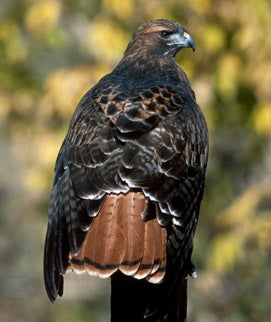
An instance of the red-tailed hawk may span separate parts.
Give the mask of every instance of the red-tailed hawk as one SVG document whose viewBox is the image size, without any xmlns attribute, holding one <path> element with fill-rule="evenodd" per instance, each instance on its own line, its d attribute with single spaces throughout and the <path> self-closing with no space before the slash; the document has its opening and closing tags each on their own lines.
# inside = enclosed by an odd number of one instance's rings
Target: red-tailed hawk
<svg viewBox="0 0 271 322">
<path fill-rule="evenodd" d="M 193 240 L 203 193 L 208 152 L 208 132 L 204 117 L 197 103 L 186 74 L 176 63 L 174 57 L 183 48 L 196 48 L 193 39 L 180 24 L 167 20 L 157 20 L 148 22 L 139 27 L 132 37 L 121 61 L 111 73 L 105 76 L 91 89 L 83 97 L 76 108 L 56 162 L 54 180 L 49 207 L 48 226 L 44 257 L 44 273 L 46 290 L 51 301 L 63 293 L 63 275 L 70 270 L 78 273 L 87 272 L 91 275 L 112 278 L 112 321 L 184 321 L 186 317 L 186 275 L 196 275 L 191 259 Z"/>
</svg>

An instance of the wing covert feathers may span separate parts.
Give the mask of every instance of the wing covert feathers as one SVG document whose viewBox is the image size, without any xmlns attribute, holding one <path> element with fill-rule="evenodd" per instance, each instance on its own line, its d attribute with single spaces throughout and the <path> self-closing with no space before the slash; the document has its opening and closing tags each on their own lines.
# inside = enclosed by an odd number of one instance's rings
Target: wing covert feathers
<svg viewBox="0 0 271 322">
<path fill-rule="evenodd" d="M 113 194 L 108 195 L 98 215 L 94 220 L 93 224 L 86 237 L 80 252 L 76 255 L 70 254 L 70 268 L 77 273 L 82 273 L 87 272 L 91 275 L 107 278 L 115 272 L 119 270 L 126 275 L 139 279 L 145 278 L 154 283 L 158 283 L 162 281 L 165 275 L 166 257 L 166 249 L 167 237 L 166 228 L 160 226 L 156 218 L 146 221 L 142 221 L 142 215 L 148 202 L 143 193 L 137 192 L 129 192 L 131 193 L 117 195 Z"/>
</svg>

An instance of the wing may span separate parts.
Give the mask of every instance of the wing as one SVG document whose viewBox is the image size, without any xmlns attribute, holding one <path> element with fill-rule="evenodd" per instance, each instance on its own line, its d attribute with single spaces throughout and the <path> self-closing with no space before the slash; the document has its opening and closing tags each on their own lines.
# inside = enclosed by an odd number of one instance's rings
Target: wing
<svg viewBox="0 0 271 322">
<path fill-rule="evenodd" d="M 192 263 L 191 258 L 193 247 L 193 240 L 199 213 L 200 205 L 203 194 L 205 178 L 205 173 L 208 155 L 208 132 L 204 117 L 195 101 L 193 92 L 184 90 L 187 83 L 180 85 L 179 91 L 170 87 L 158 87 L 152 89 L 153 94 L 151 98 L 150 107 L 154 103 L 156 110 L 155 118 L 150 130 L 138 136 L 139 121 L 143 117 L 137 118 L 137 114 L 124 116 L 124 127 L 118 119 L 117 125 L 121 132 L 120 138 L 127 141 L 122 155 L 122 165 L 119 172 L 122 179 L 135 189 L 142 189 L 144 193 L 156 206 L 156 216 L 160 224 L 167 227 L 167 261 L 166 272 L 163 282 L 154 289 L 149 298 L 148 306 L 144 317 L 158 320 L 163 316 L 168 316 L 169 321 L 179 320 L 186 311 L 186 293 L 187 285 L 186 279 L 188 274 L 195 276 L 195 269 Z M 146 103 L 142 108 L 149 113 L 146 100 L 141 100 Z"/>
<path fill-rule="evenodd" d="M 63 281 L 62 275 L 67 271 L 69 263 L 69 253 L 77 254 L 80 250 L 93 220 L 103 205 L 106 191 L 125 192 L 129 189 L 116 174 L 122 148 L 115 135 L 115 130 L 110 120 L 99 107 L 93 96 L 93 92 L 89 91 L 80 102 L 72 119 L 69 130 L 60 150 L 55 167 L 55 179 L 53 184 L 48 213 L 48 227 L 46 237 L 44 260 L 44 275 L 46 288 L 49 298 L 53 301 L 57 295 L 62 295 Z"/>
<path fill-rule="evenodd" d="M 87 93 L 76 110 L 56 162 L 55 177 L 49 208 L 49 215 L 44 260 L 44 269 L 46 289 L 51 301 L 63 293 L 63 276 L 70 265 L 75 270 L 85 269 L 94 271 L 100 266 L 99 274 L 109 276 L 117 268 L 138 278 L 147 278 L 154 282 L 161 281 L 162 275 L 158 278 L 153 277 L 153 272 L 165 270 L 165 242 L 167 237 L 168 260 L 172 263 L 171 268 L 178 273 L 183 257 L 187 263 L 192 251 L 192 244 L 204 183 L 204 178 L 207 156 L 207 131 L 203 116 L 195 102 L 192 91 L 183 92 L 183 87 L 161 86 L 157 85 L 150 88 L 137 90 L 136 94 L 126 93 L 124 88 L 109 85 L 109 80 L 105 78 L 92 90 Z M 95 243 L 92 231 L 100 238 L 96 245 L 111 245 L 111 241 L 116 240 L 116 235 L 121 236 L 133 231 L 134 226 L 139 227 L 135 235 L 141 230 L 143 249 L 148 255 L 138 254 L 131 258 L 132 246 L 123 252 L 117 241 L 108 252 L 112 258 L 118 257 L 117 263 L 113 263 L 114 268 L 110 272 L 105 258 L 102 266 L 99 261 L 89 250 Z M 123 229 L 124 221 L 119 215 L 114 218 L 114 214 L 127 215 L 127 210 L 123 213 L 120 209 L 127 209 L 128 199 L 133 209 L 135 198 L 125 198 L 124 207 L 115 207 L 113 201 L 116 195 L 126 196 L 130 193 L 137 194 L 139 211 L 134 213 L 135 223 Z M 130 263 L 137 257 L 140 259 L 136 269 L 130 269 Z M 160 236 L 156 245 L 149 252 L 150 242 Z M 109 225 L 113 225 L 118 234 L 113 234 Z M 147 266 L 146 258 L 152 258 L 151 266 Z M 173 291 L 174 280 L 169 280 L 170 288 Z M 136 273 L 149 267 L 148 273 Z M 98 232 L 102 230 L 107 231 L 103 236 Z M 100 212 L 99 221 L 94 219 Z M 105 221 L 105 214 L 111 214 Z M 160 225 L 156 225 L 156 216 Z M 164 254 L 159 253 L 159 246 Z M 128 241 L 134 238 L 131 234 Z M 124 258 L 128 252 L 130 257 Z M 106 210 L 110 204 L 111 210 Z M 167 227 L 167 232 L 161 227 Z"/>
<path fill-rule="evenodd" d="M 185 296 L 186 288 L 186 278 L 188 274 L 195 275 L 195 270 L 191 260 L 194 235 L 198 218 L 199 210 L 204 188 L 205 174 L 208 152 L 208 138 L 206 125 L 203 116 L 193 99 L 189 105 L 182 104 L 178 112 L 170 114 L 159 122 L 154 128 L 137 139 L 128 142 L 125 146 L 122 157 L 122 166 L 120 170 L 121 178 L 130 184 L 129 186 L 142 189 L 144 193 L 156 206 L 156 215 L 159 223 L 167 228 L 168 235 L 167 250 L 167 261 L 166 274 L 163 282 L 153 293 L 146 312 L 146 317 L 156 318 L 175 311 L 176 307 L 181 309 L 181 302 Z"/>
</svg>

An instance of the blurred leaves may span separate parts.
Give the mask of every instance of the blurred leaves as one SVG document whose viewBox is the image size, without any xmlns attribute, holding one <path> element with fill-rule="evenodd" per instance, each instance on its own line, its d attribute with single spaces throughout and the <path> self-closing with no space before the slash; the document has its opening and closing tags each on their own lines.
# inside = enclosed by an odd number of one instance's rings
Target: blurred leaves
<svg viewBox="0 0 271 322">
<path fill-rule="evenodd" d="M 125 48 L 124 45 L 128 43 L 129 39 L 128 35 L 125 32 L 116 22 L 107 18 L 108 19 L 98 19 L 94 20 L 92 26 L 89 31 L 87 42 L 89 48 L 93 53 L 96 59 L 101 59 L 102 56 L 104 62 L 108 64 L 112 63 L 116 64 L 122 55 Z M 113 53 L 110 49 L 114 48 Z"/>
<path fill-rule="evenodd" d="M 217 236 L 210 245 L 212 254 L 209 258 L 208 264 L 210 269 L 214 269 L 221 273 L 226 272 L 230 269 L 233 269 L 239 260 L 244 262 L 246 255 L 246 249 L 252 243 L 260 249 L 271 249 L 271 223 L 270 219 L 271 213 L 271 202 L 267 204 L 267 209 L 265 205 L 266 200 L 271 200 L 271 177 L 247 188 L 240 197 L 235 199 L 233 203 L 221 213 L 219 217 L 215 220 L 214 225 L 218 227 L 218 230 L 222 230 L 222 232 L 217 234 Z"/>
<path fill-rule="evenodd" d="M 271 133 L 271 102 L 266 103 L 265 105 L 264 101 L 262 104 L 257 106 L 255 110 L 255 112 L 253 116 L 254 126 L 256 130 L 259 134 L 265 135 L 270 137 Z"/>
<path fill-rule="evenodd" d="M 38 37 L 46 37 L 49 33 L 53 33 L 59 21 L 61 14 L 61 5 L 60 1 L 55 0 L 51 0 L 47 1 L 43 0 L 44 1 L 39 1 L 35 2 L 30 6 L 26 12 L 25 17 L 25 25 L 27 29 L 33 36 Z"/>
<path fill-rule="evenodd" d="M 175 58 L 187 73 L 208 122 L 211 146 L 205 193 L 195 244 L 194 261 L 198 269 L 199 280 L 191 281 L 190 321 L 206 322 L 219 321 L 268 321 L 271 317 L 269 271 L 271 263 L 271 108 L 271 18 L 271 6 L 268 0 L 238 0 L 220 1 L 216 0 L 168 1 L 72 0 L 2 0 L 0 6 L 0 138 L 1 157 L 0 178 L 0 252 L 0 295 L 3 300 L 0 305 L 1 321 L 44 321 L 48 322 L 65 321 L 105 321 L 108 317 L 108 291 L 88 277 L 80 285 L 78 278 L 73 276 L 73 282 L 67 279 L 65 297 L 52 306 L 46 298 L 42 283 L 42 263 L 43 241 L 47 219 L 46 215 L 55 158 L 66 132 L 73 110 L 83 94 L 118 63 L 133 31 L 139 25 L 148 19 L 169 18 L 181 22 L 195 39 L 197 46 L 196 52 L 184 50 Z"/>
<path fill-rule="evenodd" d="M 204 40 L 204 46 L 206 50 L 212 53 L 215 53 L 221 51 L 226 45 L 225 40 L 225 33 L 222 28 L 223 27 L 216 24 L 210 24 L 212 23 L 205 25 L 205 29 L 203 26 L 202 35 L 202 36 Z"/>
</svg>

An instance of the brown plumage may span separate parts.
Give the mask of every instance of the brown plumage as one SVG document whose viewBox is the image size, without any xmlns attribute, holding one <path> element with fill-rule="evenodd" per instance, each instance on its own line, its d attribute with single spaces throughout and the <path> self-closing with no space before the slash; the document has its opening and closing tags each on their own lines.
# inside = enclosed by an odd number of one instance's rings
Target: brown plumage
<svg viewBox="0 0 271 322">
<path fill-rule="evenodd" d="M 146 278 L 150 281 L 157 283 L 163 279 L 165 272 L 166 250 L 166 228 L 160 226 L 156 218 L 143 222 L 142 215 L 147 204 L 147 200 L 143 194 L 139 192 L 131 192 L 126 194 L 109 194 L 106 199 L 99 213 L 87 235 L 80 251 L 77 255 L 70 253 L 70 257 L 69 261 L 71 270 L 77 273 L 87 272 L 91 275 L 107 278 L 119 269 L 123 274 L 139 279 Z"/>
<path fill-rule="evenodd" d="M 44 275 L 47 294 L 52 301 L 63 292 L 63 275 L 68 271 L 112 278 L 111 321 L 184 321 L 186 317 L 186 302 L 187 274 L 196 275 L 191 259 L 193 242 L 204 186 L 204 180 L 208 154 L 208 131 L 202 112 L 198 106 L 186 75 L 173 59 L 179 50 L 186 47 L 195 48 L 194 41 L 180 24 L 167 20 L 157 20 L 145 23 L 134 33 L 121 61 L 113 71 L 104 77 L 83 96 L 75 111 L 67 134 L 56 161 L 55 174 L 48 214 L 48 225 L 44 256 Z"/>
</svg>

